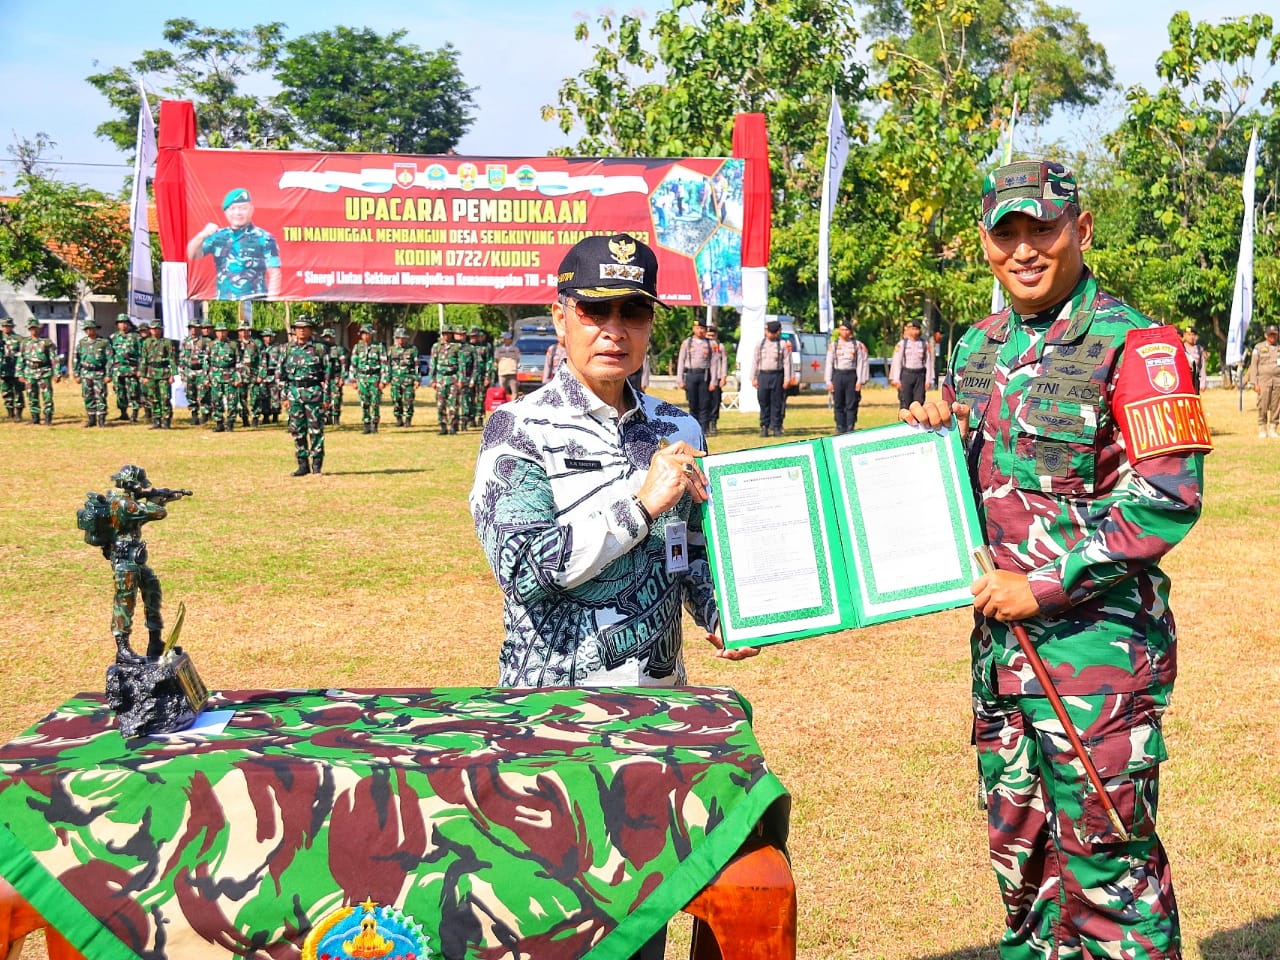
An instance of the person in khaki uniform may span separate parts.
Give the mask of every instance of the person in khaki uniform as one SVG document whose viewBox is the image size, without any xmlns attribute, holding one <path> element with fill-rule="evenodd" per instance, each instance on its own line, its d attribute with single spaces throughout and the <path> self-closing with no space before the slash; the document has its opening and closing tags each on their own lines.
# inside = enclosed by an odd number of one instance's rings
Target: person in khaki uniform
<svg viewBox="0 0 1280 960">
<path fill-rule="evenodd" d="M 1280 438 L 1280 342 L 1280 327 L 1271 323 L 1264 330 L 1265 341 L 1254 346 L 1246 378 L 1246 384 L 1251 384 L 1258 397 L 1258 437 Z"/>
</svg>

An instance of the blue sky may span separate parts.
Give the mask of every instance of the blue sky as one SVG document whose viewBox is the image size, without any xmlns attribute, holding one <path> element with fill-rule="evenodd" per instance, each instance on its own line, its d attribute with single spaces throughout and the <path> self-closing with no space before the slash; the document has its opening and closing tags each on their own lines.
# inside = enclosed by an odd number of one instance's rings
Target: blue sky
<svg viewBox="0 0 1280 960">
<path fill-rule="evenodd" d="M 624 0 L 615 4 L 585 0 L 493 0 L 472 4 L 436 0 L 357 6 L 325 0 L 224 0 L 196 5 L 176 0 L 131 0 L 126 5 L 103 0 L 0 0 L 4 42 L 0 49 L 0 138 L 5 146 L 43 130 L 57 143 L 49 158 L 81 164 L 123 164 L 124 157 L 92 131 L 111 115 L 105 100 L 82 79 L 95 71 L 129 63 L 144 48 L 161 46 L 160 30 L 165 19 L 186 15 L 203 25 L 231 28 L 273 19 L 286 22 L 290 36 L 342 25 L 368 27 L 382 33 L 404 28 L 407 40 L 429 50 L 450 42 L 458 51 L 465 81 L 476 88 L 476 121 L 459 146 L 459 153 L 477 155 L 539 155 L 566 142 L 556 125 L 540 120 L 540 106 L 553 102 L 562 79 L 577 72 L 589 59 L 589 49 L 573 40 L 574 23 L 580 14 L 592 19 L 602 10 L 651 13 L 669 6 L 665 0 Z M 1155 85 L 1153 63 L 1165 44 L 1167 19 L 1174 9 L 1187 9 L 1197 21 L 1260 11 L 1273 0 L 1184 0 L 1180 4 L 1148 0 L 1057 0 L 1079 11 L 1094 37 L 1107 48 L 1119 83 Z M 1072 143 L 1112 124 L 1120 109 L 1117 102 L 1089 117 L 1053 124 L 1048 133 Z M 108 166 L 67 166 L 57 170 L 60 177 L 115 191 L 127 170 Z M 11 182 L 13 165 L 0 163 L 0 190 Z"/>
</svg>

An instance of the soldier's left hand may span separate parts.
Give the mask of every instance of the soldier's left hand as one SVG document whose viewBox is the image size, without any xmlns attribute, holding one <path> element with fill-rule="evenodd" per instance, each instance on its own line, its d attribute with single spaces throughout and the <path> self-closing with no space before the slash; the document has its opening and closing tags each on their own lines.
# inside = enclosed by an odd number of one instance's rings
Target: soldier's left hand
<svg viewBox="0 0 1280 960">
<path fill-rule="evenodd" d="M 984 616 L 1004 622 L 1020 621 L 1036 616 L 1041 612 L 1026 575 L 1010 571 L 996 570 L 978 578 L 971 586 L 975 609 Z"/>
<path fill-rule="evenodd" d="M 716 649 L 715 658 L 733 661 L 740 661 L 756 656 L 760 653 L 760 649 L 755 647 L 748 647 L 729 650 L 724 647 L 723 640 L 716 633 L 707 633 L 706 638 Z"/>
</svg>

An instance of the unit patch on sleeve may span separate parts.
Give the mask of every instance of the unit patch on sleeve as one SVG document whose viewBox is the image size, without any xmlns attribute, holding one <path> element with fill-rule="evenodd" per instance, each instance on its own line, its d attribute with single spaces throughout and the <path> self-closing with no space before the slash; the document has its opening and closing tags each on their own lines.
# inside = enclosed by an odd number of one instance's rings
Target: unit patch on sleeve
<svg viewBox="0 0 1280 960">
<path fill-rule="evenodd" d="M 1124 438 L 1130 461 L 1135 463 L 1154 456 L 1177 452 L 1209 452 L 1212 448 L 1211 435 L 1184 351 L 1175 331 L 1170 327 L 1154 327 L 1128 332 L 1122 362 L 1113 401 L 1119 427 Z"/>
</svg>

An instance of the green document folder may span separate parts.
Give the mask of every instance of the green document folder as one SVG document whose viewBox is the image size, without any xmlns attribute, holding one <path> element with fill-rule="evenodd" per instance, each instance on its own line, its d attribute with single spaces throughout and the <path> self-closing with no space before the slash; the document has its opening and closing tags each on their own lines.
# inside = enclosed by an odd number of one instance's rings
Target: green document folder
<svg viewBox="0 0 1280 960">
<path fill-rule="evenodd" d="M 971 554 L 983 542 L 957 431 L 931 431 L 905 425 L 893 425 L 834 437 L 709 456 L 701 461 L 711 489 L 704 524 L 726 648 L 755 646 L 830 633 L 970 604 L 970 584 L 979 574 Z"/>
</svg>

